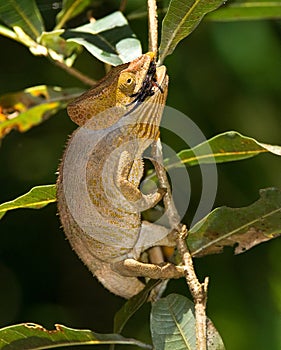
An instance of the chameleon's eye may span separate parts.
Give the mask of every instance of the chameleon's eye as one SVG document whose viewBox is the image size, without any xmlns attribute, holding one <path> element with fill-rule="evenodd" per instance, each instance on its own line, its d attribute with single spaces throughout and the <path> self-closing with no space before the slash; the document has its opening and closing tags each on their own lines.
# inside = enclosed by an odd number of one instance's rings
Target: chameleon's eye
<svg viewBox="0 0 281 350">
<path fill-rule="evenodd" d="M 119 78 L 119 85 L 118 83 L 119 88 L 123 93 L 127 95 L 131 95 L 134 91 L 134 90 L 136 83 L 135 76 L 133 73 L 127 72 L 125 72 L 121 74 Z"/>
</svg>

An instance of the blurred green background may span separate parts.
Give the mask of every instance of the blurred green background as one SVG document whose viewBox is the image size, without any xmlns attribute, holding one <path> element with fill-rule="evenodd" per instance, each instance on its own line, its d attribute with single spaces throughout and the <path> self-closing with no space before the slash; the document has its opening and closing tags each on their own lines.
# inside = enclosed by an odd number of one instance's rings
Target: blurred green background
<svg viewBox="0 0 281 350">
<path fill-rule="evenodd" d="M 281 144 L 281 122 L 280 115 L 281 71 L 280 22 L 270 21 L 227 23 L 217 23 L 204 21 L 189 38 L 180 43 L 173 55 L 167 58 L 166 63 L 170 77 L 168 104 L 189 116 L 201 129 L 207 138 L 228 130 L 235 130 L 266 143 Z M 120 308 L 124 301 L 105 290 L 91 275 L 71 249 L 60 227 L 55 204 L 40 210 L 19 210 L 8 213 L 0 223 L 0 326 L 29 321 L 52 328 L 54 323 L 61 323 L 71 327 L 89 328 L 99 332 L 111 332 L 114 313 Z M 225 253 L 194 260 L 199 277 L 210 276 L 208 307 L 208 314 L 220 332 L 228 350 L 265 349 L 281 349 L 281 270 L 280 265 L 281 249 L 280 238 L 258 246 L 243 255 L 234 256 L 230 248 Z M 13 132 L 2 141 L 0 152 L 0 203 L 13 199 L 39 184 L 50 184 L 56 181 L 56 171 L 68 136 L 75 128 L 64 110 L 46 122 L 24 134 Z M 281 160 L 276 156 L 266 154 L 246 161 L 218 165 L 219 180 L 216 206 L 224 205 L 240 207 L 250 204 L 258 198 L 259 189 L 273 186 L 281 187 Z M 66 87 L 83 85 L 41 57 L 34 57 L 24 46 L 0 36 L 0 94 L 24 89 L 35 85 L 46 84 Z M 147 324 L 149 317 L 148 305 L 137 313 L 126 328 L 124 334 L 143 340 L 150 339 Z M 104 66 L 84 51 L 74 66 L 96 79 L 104 75 Z M 147 22 L 145 18 L 132 20 L 131 26 L 142 42 L 145 51 L 147 47 Z M 48 29 L 52 28 L 57 11 L 51 8 L 52 1 L 38 1 Z M 95 13 L 98 18 L 119 8 L 116 1 L 95 1 Z M 188 295 L 187 288 L 183 281 L 171 281 L 167 291 Z M 146 1 L 128 1 L 128 10 L 144 5 Z M 199 185 L 195 183 L 192 191 L 200 191 Z"/>
</svg>

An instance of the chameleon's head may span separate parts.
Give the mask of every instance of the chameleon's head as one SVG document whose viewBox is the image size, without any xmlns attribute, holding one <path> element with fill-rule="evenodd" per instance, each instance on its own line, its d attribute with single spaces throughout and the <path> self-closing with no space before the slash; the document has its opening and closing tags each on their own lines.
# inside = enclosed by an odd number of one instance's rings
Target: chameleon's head
<svg viewBox="0 0 281 350">
<path fill-rule="evenodd" d="M 116 93 L 116 99 L 117 105 L 125 107 L 133 101 L 136 96 L 141 90 L 145 88 L 145 83 L 148 79 L 153 80 L 154 86 L 161 86 L 162 83 L 166 74 L 166 70 L 165 66 L 163 66 L 156 68 L 155 59 L 155 53 L 149 52 L 144 54 L 130 63 L 127 68 L 123 70 L 120 74 L 118 79 L 118 83 Z"/>
<path fill-rule="evenodd" d="M 155 91 L 162 83 L 166 75 L 166 68 L 163 66 L 157 68 L 154 62 L 155 58 L 155 54 L 150 51 L 129 63 L 115 67 L 100 81 L 91 89 L 83 94 L 68 105 L 67 110 L 71 119 L 80 126 L 85 124 L 88 120 L 92 120 L 91 127 L 95 129 L 103 129 L 113 124 L 127 111 L 128 107 L 136 98 L 137 94 L 143 91 L 145 98 L 149 96 L 150 90 L 144 87 L 144 81 L 151 90 L 151 83 L 155 84 Z M 103 113 L 107 111 L 111 111 L 107 116 Z M 116 111 L 113 113 L 113 107 Z"/>
</svg>

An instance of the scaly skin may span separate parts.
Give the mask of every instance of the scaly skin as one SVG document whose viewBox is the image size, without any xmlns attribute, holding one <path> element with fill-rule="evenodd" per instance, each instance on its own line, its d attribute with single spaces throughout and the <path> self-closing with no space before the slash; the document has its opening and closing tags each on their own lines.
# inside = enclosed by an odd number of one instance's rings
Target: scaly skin
<svg viewBox="0 0 281 350">
<path fill-rule="evenodd" d="M 153 278 L 169 278 L 182 276 L 182 271 L 168 266 L 165 271 L 157 266 L 138 262 L 141 253 L 151 246 L 164 245 L 176 245 L 166 228 L 141 221 L 141 211 L 153 207 L 163 196 L 163 188 L 145 196 L 138 188 L 143 172 L 142 156 L 144 151 L 159 138 L 159 125 L 167 95 L 168 77 L 164 66 L 157 68 L 155 77 L 160 87 L 152 87 L 154 94 L 138 105 L 130 104 L 134 99 L 133 95 L 141 90 L 154 56 L 150 52 L 129 63 L 113 68 L 111 72 L 95 86 L 68 106 L 68 112 L 72 120 L 80 126 L 70 139 L 61 164 L 57 184 L 57 191 L 59 215 L 66 234 L 74 250 L 103 285 L 112 292 L 123 297 L 128 298 L 138 293 L 144 286 L 135 276 L 145 276 Z"/>
</svg>

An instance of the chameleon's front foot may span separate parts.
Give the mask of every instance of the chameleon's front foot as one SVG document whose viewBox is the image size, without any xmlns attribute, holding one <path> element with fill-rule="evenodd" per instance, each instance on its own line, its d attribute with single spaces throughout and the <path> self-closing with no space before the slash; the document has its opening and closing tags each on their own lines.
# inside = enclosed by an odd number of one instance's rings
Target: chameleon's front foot
<svg viewBox="0 0 281 350">
<path fill-rule="evenodd" d="M 183 266 L 177 266 L 170 263 L 164 263 L 163 265 L 159 265 L 144 263 L 138 261 L 134 259 L 125 259 L 125 260 L 112 264 L 112 269 L 117 272 L 121 275 L 128 277 L 147 277 L 153 279 L 164 279 L 179 278 L 184 277 L 185 273 Z"/>
<path fill-rule="evenodd" d="M 119 185 L 122 193 L 127 200 L 136 207 L 137 211 L 144 211 L 155 206 L 158 202 L 160 202 L 163 197 L 167 192 L 167 188 L 158 188 L 155 192 L 147 194 L 143 194 L 136 186 L 127 180 L 123 180 L 122 182 L 121 180 Z"/>
</svg>

